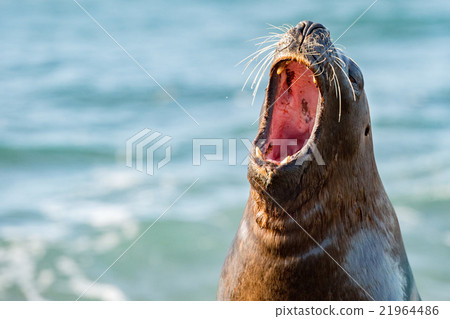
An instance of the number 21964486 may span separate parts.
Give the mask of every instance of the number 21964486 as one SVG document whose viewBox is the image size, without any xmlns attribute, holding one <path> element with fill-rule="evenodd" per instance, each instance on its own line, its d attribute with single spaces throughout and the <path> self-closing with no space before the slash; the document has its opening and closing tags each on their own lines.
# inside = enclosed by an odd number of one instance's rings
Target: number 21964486
<svg viewBox="0 0 450 319">
<path fill-rule="evenodd" d="M 438 315 L 439 311 L 438 306 L 418 306 L 420 307 L 412 306 L 392 306 L 388 305 L 390 306 L 380 306 L 380 311 L 379 315 L 434 315 Z"/>
</svg>

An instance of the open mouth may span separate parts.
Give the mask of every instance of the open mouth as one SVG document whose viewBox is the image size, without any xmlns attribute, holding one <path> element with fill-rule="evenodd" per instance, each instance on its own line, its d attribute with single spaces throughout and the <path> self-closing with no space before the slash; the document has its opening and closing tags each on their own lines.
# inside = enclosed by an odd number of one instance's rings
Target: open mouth
<svg viewBox="0 0 450 319">
<path fill-rule="evenodd" d="M 321 95 L 313 73 L 305 64 L 294 60 L 282 60 L 273 67 L 271 82 L 272 88 L 272 96 L 269 100 L 268 125 L 265 142 L 262 148 L 263 158 L 267 161 L 272 162 L 278 165 L 290 161 L 291 157 L 300 151 L 311 137 L 315 124 L 318 107 L 321 103 Z"/>
</svg>

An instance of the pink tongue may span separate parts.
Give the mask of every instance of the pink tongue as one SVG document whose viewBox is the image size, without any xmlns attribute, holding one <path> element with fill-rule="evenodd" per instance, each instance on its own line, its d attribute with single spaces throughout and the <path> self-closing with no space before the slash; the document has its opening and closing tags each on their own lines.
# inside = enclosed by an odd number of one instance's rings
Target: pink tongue
<svg viewBox="0 0 450 319">
<path fill-rule="evenodd" d="M 311 135 L 315 120 L 319 95 L 319 91 L 314 82 L 313 72 L 298 62 L 292 60 L 279 77 L 279 81 L 271 120 L 268 140 L 266 144 L 267 147 L 265 151 L 267 159 L 277 162 L 281 162 L 286 156 L 294 154 L 302 148 Z"/>
</svg>

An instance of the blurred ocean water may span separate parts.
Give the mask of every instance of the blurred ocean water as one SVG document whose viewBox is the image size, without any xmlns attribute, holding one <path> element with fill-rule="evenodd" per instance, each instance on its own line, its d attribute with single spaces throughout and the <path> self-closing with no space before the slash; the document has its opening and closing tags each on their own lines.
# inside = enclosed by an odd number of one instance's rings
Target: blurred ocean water
<svg viewBox="0 0 450 319">
<path fill-rule="evenodd" d="M 248 194 L 245 165 L 228 166 L 226 162 L 205 162 L 200 166 L 192 166 L 192 138 L 254 138 L 257 128 L 253 123 L 258 116 L 264 93 L 260 90 L 252 107 L 251 90 L 240 91 L 245 78 L 235 64 L 255 50 L 253 38 L 268 34 L 267 25 L 295 24 L 306 19 L 323 23 L 337 39 L 372 1 L 299 1 L 108 1 L 79 1 L 122 46 L 185 107 L 201 125 L 196 125 L 73 1 L 28 0 L 22 1 L 3 0 L 0 4 L 0 210 L 0 300 L 76 299 L 98 276 L 198 178 L 198 182 L 84 295 L 82 299 L 109 300 L 214 300 L 217 282 L 225 255 L 237 228 Z M 382 179 L 398 214 L 409 259 L 423 299 L 450 300 L 450 91 L 450 4 L 443 1 L 380 1 L 338 41 L 362 68 L 371 109 L 376 158 Z M 172 137 L 172 161 L 152 177 L 125 166 L 125 141 L 146 127 Z M 245 159 L 246 149 L 241 143 L 238 147 L 238 159 Z M 267 73 L 261 85 L 267 85 Z"/>
</svg>

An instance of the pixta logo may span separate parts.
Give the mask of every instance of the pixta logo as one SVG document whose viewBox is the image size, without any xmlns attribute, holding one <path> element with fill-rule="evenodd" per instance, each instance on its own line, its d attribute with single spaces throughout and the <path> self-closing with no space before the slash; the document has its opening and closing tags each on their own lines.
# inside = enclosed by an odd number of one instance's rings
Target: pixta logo
<svg viewBox="0 0 450 319">
<path fill-rule="evenodd" d="M 135 162 L 135 169 L 141 172 L 145 172 L 149 175 L 154 175 L 155 165 L 156 169 L 160 169 L 171 161 L 171 146 L 167 145 L 165 148 L 165 154 L 164 158 L 155 163 L 155 152 L 167 144 L 172 138 L 172 137 L 164 135 L 162 133 L 146 128 L 129 138 L 126 142 L 126 166 L 133 168 Z"/>
</svg>

